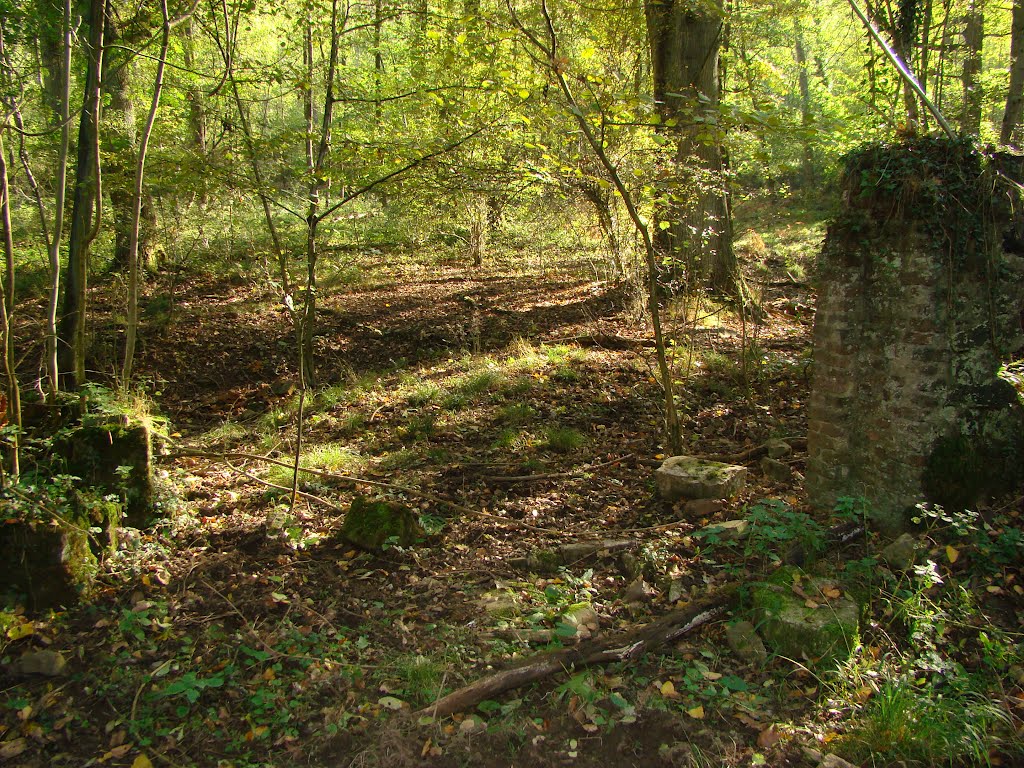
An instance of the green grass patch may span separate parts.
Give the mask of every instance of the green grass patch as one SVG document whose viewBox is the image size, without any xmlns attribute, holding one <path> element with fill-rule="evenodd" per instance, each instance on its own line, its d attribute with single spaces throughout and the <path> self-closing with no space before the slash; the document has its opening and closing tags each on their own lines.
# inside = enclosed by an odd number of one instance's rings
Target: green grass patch
<svg viewBox="0 0 1024 768">
<path fill-rule="evenodd" d="M 545 447 L 553 452 L 561 454 L 569 454 L 579 449 L 585 443 L 585 437 L 581 432 L 573 428 L 559 427 L 550 427 L 545 434 Z"/>
<path fill-rule="evenodd" d="M 310 447 L 301 455 L 301 466 L 328 472 L 335 472 L 343 474 L 358 473 L 366 468 L 367 460 L 357 452 L 342 443 L 328 443 Z M 286 486 L 290 485 L 292 477 L 292 470 L 288 467 L 274 465 L 268 472 L 267 478 L 269 482 Z M 300 479 L 310 479 L 310 474 L 304 477 L 300 475 Z"/>
</svg>

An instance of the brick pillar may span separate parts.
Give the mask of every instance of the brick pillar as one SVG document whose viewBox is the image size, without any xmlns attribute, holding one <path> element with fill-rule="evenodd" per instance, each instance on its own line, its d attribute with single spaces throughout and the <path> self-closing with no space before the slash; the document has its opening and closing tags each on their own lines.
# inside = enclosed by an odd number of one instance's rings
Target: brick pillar
<svg viewBox="0 0 1024 768">
<path fill-rule="evenodd" d="M 880 527 L 893 530 L 904 526 L 908 509 L 925 500 L 962 508 L 1020 481 L 1024 462 L 1024 413 L 1011 386 L 996 376 L 1000 365 L 1024 353 L 1024 258 L 1005 249 L 1004 234 L 1010 231 L 1012 202 L 1019 207 L 1020 195 L 1013 185 L 1000 183 L 995 165 L 1006 167 L 1007 158 L 986 158 L 967 143 L 925 138 L 908 144 L 873 146 L 851 157 L 842 181 L 843 209 L 830 227 L 817 266 L 819 292 L 814 334 L 814 377 L 809 405 L 807 487 L 812 504 L 830 509 L 840 497 L 864 497 Z"/>
</svg>

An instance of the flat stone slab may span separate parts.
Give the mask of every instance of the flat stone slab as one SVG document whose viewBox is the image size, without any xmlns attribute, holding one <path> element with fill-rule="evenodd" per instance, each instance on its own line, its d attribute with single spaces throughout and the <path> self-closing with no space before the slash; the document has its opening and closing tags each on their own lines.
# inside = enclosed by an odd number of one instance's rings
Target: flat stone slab
<svg viewBox="0 0 1024 768">
<path fill-rule="evenodd" d="M 670 501 L 682 499 L 716 499 L 733 497 L 744 487 L 748 471 L 746 467 L 711 461 L 692 456 L 674 456 L 665 460 L 655 472 L 657 490 L 661 497 Z"/>
</svg>

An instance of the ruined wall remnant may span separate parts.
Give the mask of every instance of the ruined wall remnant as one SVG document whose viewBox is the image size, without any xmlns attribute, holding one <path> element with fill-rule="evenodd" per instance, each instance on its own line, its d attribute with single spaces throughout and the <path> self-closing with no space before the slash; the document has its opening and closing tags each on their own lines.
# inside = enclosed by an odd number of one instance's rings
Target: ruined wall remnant
<svg viewBox="0 0 1024 768">
<path fill-rule="evenodd" d="M 840 497 L 864 497 L 880 523 L 890 528 L 903 527 L 907 510 L 926 500 L 961 509 L 1021 482 L 1024 471 L 1024 412 L 1011 385 L 997 376 L 1001 364 L 1024 355 L 1024 242 L 1021 238 L 1021 188 L 1009 179 L 1024 179 L 1024 158 L 1006 155 L 985 156 L 969 143 L 927 138 L 906 144 L 874 146 L 851 156 L 843 178 L 843 209 L 830 227 L 818 264 L 819 297 L 814 336 L 814 381 L 809 405 L 807 487 L 813 505 L 830 509 Z"/>
</svg>

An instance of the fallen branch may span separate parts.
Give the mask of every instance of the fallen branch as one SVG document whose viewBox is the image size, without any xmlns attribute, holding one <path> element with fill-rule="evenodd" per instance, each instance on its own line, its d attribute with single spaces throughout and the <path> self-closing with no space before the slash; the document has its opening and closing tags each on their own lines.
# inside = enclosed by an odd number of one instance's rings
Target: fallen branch
<svg viewBox="0 0 1024 768">
<path fill-rule="evenodd" d="M 674 611 L 651 623 L 614 637 L 597 639 L 572 648 L 554 650 L 531 657 L 518 666 L 498 672 L 468 685 L 438 700 L 434 704 L 419 711 L 418 715 L 439 718 L 470 709 L 481 702 L 495 697 L 505 692 L 540 680 L 571 668 L 581 668 L 602 664 L 633 660 L 688 633 L 724 616 L 738 599 L 738 584 L 732 583 L 717 590 L 711 595 Z"/>
<path fill-rule="evenodd" d="M 468 516 L 492 519 L 516 528 L 522 528 L 552 535 L 562 535 L 563 532 L 532 525 L 467 507 L 451 500 L 425 491 L 388 483 L 306 467 L 299 465 L 297 471 L 311 474 L 321 477 L 392 490 L 449 507 Z M 241 474 L 252 480 L 282 491 L 291 492 L 291 489 L 261 479 L 232 464 L 231 459 L 244 459 L 264 462 L 296 470 L 294 464 L 263 455 L 240 452 L 214 452 L 185 451 L 168 455 L 167 458 L 204 458 L 222 461 L 233 471 Z M 347 511 L 320 497 L 299 491 L 298 495 L 314 502 L 322 504 L 336 511 L 345 512 Z"/>
<path fill-rule="evenodd" d="M 485 476 L 481 478 L 488 482 L 507 483 L 530 482 L 578 477 L 584 471 L 592 471 L 620 463 L 632 457 L 632 454 L 627 454 L 619 458 L 584 468 L 579 471 L 511 476 Z"/>
<path fill-rule="evenodd" d="M 593 639 L 573 648 L 552 650 L 529 657 L 510 669 L 503 670 L 476 681 L 438 700 L 434 704 L 419 711 L 417 715 L 437 718 L 468 710 L 483 701 L 528 684 L 537 682 L 560 672 L 608 663 L 634 660 L 722 617 L 738 603 L 740 583 L 732 582 L 714 590 L 711 594 L 687 604 L 648 624 L 611 637 Z M 843 547 L 864 535 L 864 528 L 856 524 L 844 523 L 831 529 L 826 535 L 826 547 Z M 793 547 L 783 560 L 788 564 L 802 564 L 806 555 L 800 547 Z M 766 580 L 770 573 L 754 580 Z"/>
<path fill-rule="evenodd" d="M 218 452 L 182 451 L 168 456 L 168 458 L 204 458 L 222 461 L 229 466 L 232 459 L 245 459 L 272 464 L 329 479 L 333 479 L 360 485 L 382 488 L 402 493 L 446 506 L 470 516 L 478 516 L 480 512 L 443 497 L 424 491 L 403 486 L 301 466 L 296 467 L 293 462 L 286 462 L 272 457 L 244 452 Z"/>
<path fill-rule="evenodd" d="M 706 460 L 737 464 L 753 461 L 768 453 L 770 442 L 785 442 L 793 449 L 798 450 L 806 448 L 806 437 L 790 437 L 771 441 L 737 453 L 709 455 L 698 457 Z"/>
</svg>

